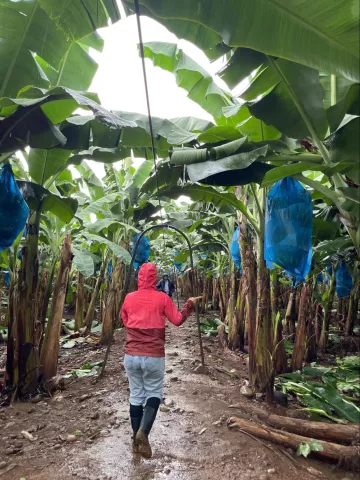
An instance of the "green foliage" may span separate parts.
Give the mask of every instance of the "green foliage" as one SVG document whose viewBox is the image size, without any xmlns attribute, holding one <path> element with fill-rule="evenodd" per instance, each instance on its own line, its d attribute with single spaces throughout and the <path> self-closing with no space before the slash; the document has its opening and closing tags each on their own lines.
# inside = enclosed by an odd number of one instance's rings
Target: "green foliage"
<svg viewBox="0 0 360 480">
<path fill-rule="evenodd" d="M 148 178 L 154 167 L 153 161 L 149 160 L 145 160 L 136 171 L 132 179 L 131 183 L 131 187 L 141 187 Z"/>
<path fill-rule="evenodd" d="M 97 242 L 101 245 L 106 245 L 114 254 L 117 258 L 121 258 L 125 263 L 129 264 L 131 260 L 131 257 L 129 253 L 124 248 L 117 244 L 111 241 L 104 237 L 90 233 L 86 233 L 88 234 L 85 234 L 86 239 L 92 242 Z"/>
<path fill-rule="evenodd" d="M 310 163 L 300 161 L 300 162 L 285 166 L 274 168 L 266 173 L 261 184 L 262 188 L 273 185 L 276 182 L 286 177 L 305 172 L 310 170 L 313 171 L 321 171 L 325 168 L 323 164 L 318 165 Z M 301 156 L 300 154 L 299 158 L 300 160 Z"/>
<path fill-rule="evenodd" d="M 206 322 L 201 322 L 200 326 L 201 332 L 207 336 L 217 336 L 218 334 L 217 328 L 220 326 L 225 326 L 225 332 L 228 333 L 228 326 L 223 323 L 220 319 L 214 318 L 209 319 L 209 318 L 204 321 Z"/>
<path fill-rule="evenodd" d="M 89 362 L 83 365 L 78 369 L 72 370 L 65 375 L 64 374 L 64 378 L 74 378 L 72 377 L 78 378 L 92 376 L 96 376 L 98 373 L 99 369 L 102 365 L 103 364 L 102 360 L 97 362 Z M 81 436 L 81 431 L 80 434 Z"/>
<path fill-rule="evenodd" d="M 343 125 L 329 138 L 328 143 L 330 150 L 330 160 L 334 163 L 341 161 L 347 161 L 353 164 L 353 168 L 346 174 L 350 179 L 358 185 L 360 182 L 360 175 L 358 166 L 360 159 L 360 149 L 359 136 L 357 133 L 360 127 L 360 117 L 349 117 L 349 121 Z"/>
<path fill-rule="evenodd" d="M 126 127 L 135 127 L 135 122 L 127 121 L 109 112 L 98 103 L 96 96 L 89 94 L 83 94 L 69 88 L 57 87 L 46 91 L 33 87 L 27 87 L 22 90 L 16 98 L 5 97 L 0 99 L 0 113 L 3 118 L 0 122 L 0 153 L 23 149 L 27 146 L 40 149 L 58 147 L 66 147 L 67 138 L 62 132 L 58 125 L 65 121 L 78 107 L 91 110 L 94 114 L 94 119 L 104 124 L 110 129 L 120 129 Z M 83 138 L 79 136 L 80 145 L 71 144 L 71 150 L 81 148 L 83 144 Z M 64 126 L 65 133 L 68 126 L 68 121 Z M 73 129 L 69 133 L 73 134 Z M 89 134 L 89 129 L 85 133 Z"/>
<path fill-rule="evenodd" d="M 175 0 L 140 0 L 141 13 L 157 20 L 177 36 L 194 43 L 203 50 L 213 52 L 215 47 L 223 43 L 232 47 L 244 47 L 305 65 L 323 72 L 336 74 L 357 81 L 359 77 L 359 39 L 358 35 L 359 13 L 353 1 L 319 0 L 315 2 L 308 0 L 299 3 L 290 3 L 285 0 L 267 2 L 248 0 L 242 1 L 240 9 L 238 0 L 227 0 L 223 3 L 216 0 L 200 0 L 195 9 L 192 0 L 179 1 Z M 129 11 L 133 11 L 133 3 L 129 0 L 124 0 L 124 4 Z M 262 58 L 258 58 L 259 64 L 262 63 Z"/>
<path fill-rule="evenodd" d="M 78 203 L 76 199 L 57 196 L 52 193 L 40 185 L 32 182 L 18 181 L 17 184 L 26 202 L 32 210 L 39 210 L 42 212 L 50 212 L 57 216 L 61 220 L 69 223 L 75 214 L 78 207 Z"/>
<path fill-rule="evenodd" d="M 144 53 L 146 58 L 150 58 L 155 65 L 175 74 L 176 81 L 178 86 L 185 89 L 188 93 L 188 97 L 200 105 L 205 110 L 213 116 L 219 122 L 226 123 L 226 119 L 223 116 L 223 107 L 231 106 L 234 102 L 230 94 L 221 89 L 214 81 L 211 75 L 182 51 L 178 49 L 176 44 L 154 42 L 144 43 Z"/>
<path fill-rule="evenodd" d="M 266 61 L 266 56 L 260 52 L 246 48 L 237 48 L 231 51 L 231 55 L 225 67 L 220 70 L 219 75 L 230 88 L 234 88 L 242 81 L 251 75 L 251 73 L 261 67 Z"/>
<path fill-rule="evenodd" d="M 324 449 L 322 445 L 319 441 L 312 439 L 310 442 L 301 444 L 298 447 L 296 452 L 297 456 L 304 456 L 306 459 L 312 451 L 314 452 L 323 451 Z"/>
<path fill-rule="evenodd" d="M 62 0 L 54 3 L 50 0 L 29 0 L 18 2 L 0 2 L 0 16 L 1 20 L 0 31 L 0 97 L 6 96 L 15 97 L 20 89 L 29 85 L 34 85 L 44 88 L 60 85 L 67 86 L 81 90 L 86 90 L 90 85 L 97 66 L 87 51 L 89 46 L 102 50 L 102 42 L 98 35 L 94 33 L 97 28 L 107 26 L 109 18 L 114 22 L 120 19 L 118 10 L 113 1 L 95 2 L 88 0 L 83 2 L 77 1 L 69 3 Z"/>
<path fill-rule="evenodd" d="M 353 82 L 345 78 L 332 75 L 328 75 L 320 72 L 320 81 L 323 87 L 325 92 L 324 107 L 327 109 L 332 105 L 340 100 L 344 96 L 346 92 L 349 87 Z"/>
<path fill-rule="evenodd" d="M 338 103 L 328 108 L 327 113 L 328 118 L 331 132 L 336 131 L 346 114 L 351 115 L 360 115 L 360 84 L 352 84 L 347 90 Z"/>
<path fill-rule="evenodd" d="M 327 368 L 314 366 L 304 368 L 302 374 L 298 372 L 280 375 L 281 383 L 283 390 L 291 392 L 297 395 L 300 401 L 310 413 L 326 417 L 338 422 L 341 422 L 345 420 L 356 423 L 360 423 L 360 410 L 353 401 L 360 398 L 360 361 L 358 357 L 346 357 L 342 360 L 338 359 L 338 364 L 336 368 Z"/>
<path fill-rule="evenodd" d="M 231 207 L 235 213 L 236 209 L 240 211 L 247 217 L 256 230 L 258 228 L 254 219 L 251 213 L 239 199 L 238 201 L 233 194 L 225 191 L 222 192 L 212 187 L 205 187 L 198 185 L 194 185 L 185 188 L 175 187 L 170 190 L 165 189 L 160 192 L 163 196 L 175 199 L 181 195 L 185 195 L 191 198 L 193 201 L 198 202 L 210 203 L 218 207 L 225 206 Z"/>
<path fill-rule="evenodd" d="M 320 83 L 318 71 L 283 59 L 274 60 L 275 71 L 271 65 L 260 73 L 254 80 L 247 92 L 264 77 L 268 77 L 261 85 L 255 94 L 254 100 L 260 94 L 265 96 L 260 100 L 249 107 L 250 112 L 257 118 L 275 127 L 290 138 L 302 138 L 309 135 L 308 129 L 294 101 L 293 95 L 297 98 L 320 138 L 324 139 L 328 126 L 325 111 L 323 105 L 324 91 Z M 279 77 L 278 72 L 282 73 L 283 79 Z M 288 92 L 290 87 L 293 96 Z"/>
<path fill-rule="evenodd" d="M 244 152 L 216 161 L 210 161 L 189 165 L 187 171 L 192 182 L 200 182 L 207 185 L 220 186 L 246 185 L 250 183 L 261 183 L 266 173 L 274 167 L 261 162 L 261 157 L 265 157 L 267 150 L 267 145 L 248 152 Z"/>
<path fill-rule="evenodd" d="M 168 155 L 168 151 L 172 145 L 187 144 L 195 140 L 199 135 L 204 126 L 210 123 L 203 120 L 190 117 L 181 118 L 170 120 L 157 117 L 152 117 L 152 122 L 154 137 L 154 142 L 157 154 L 161 158 L 166 158 Z M 126 147 L 130 147 L 134 149 L 134 153 L 139 157 L 148 159 L 152 159 L 151 140 L 148 118 L 146 115 L 130 112 L 118 111 L 114 113 L 129 122 L 136 122 L 136 128 L 124 129 L 121 136 L 121 143 Z M 188 128 L 191 130 L 184 130 Z"/>
<path fill-rule="evenodd" d="M 237 117 L 242 109 L 244 113 L 248 110 L 248 117 L 242 122 L 238 126 L 239 131 L 248 138 L 249 141 L 256 142 L 277 140 L 281 137 L 281 133 L 278 129 L 271 125 L 268 125 L 254 116 L 251 116 L 251 114 L 247 107 L 243 106 L 236 114 Z M 230 110 L 227 112 L 227 116 L 232 116 Z"/>
<path fill-rule="evenodd" d="M 94 273 L 94 261 L 92 257 L 88 252 L 78 249 L 73 246 L 72 250 L 73 254 L 73 258 L 72 263 L 74 268 L 81 273 L 86 277 L 91 277 Z"/>
<path fill-rule="evenodd" d="M 85 37 L 98 28 L 107 26 L 109 21 L 115 22 L 120 19 L 120 14 L 116 4 L 110 0 L 105 0 L 99 5 L 89 0 L 78 2 L 72 2 L 69 6 L 68 0 L 59 0 L 55 3 L 50 0 L 39 0 L 39 4 L 49 16 L 50 18 L 55 20 L 57 25 L 64 33 L 72 38 L 77 39 Z"/>
<path fill-rule="evenodd" d="M 239 96 L 250 102 L 244 105 L 228 95 L 229 104 L 222 107 L 223 117 L 213 111 L 224 99 L 223 91 L 216 97 L 212 97 L 213 90 L 196 95 L 206 81 L 213 85 L 213 77 L 187 56 L 183 62 L 183 52 L 173 44 L 153 42 L 146 45 L 145 55 L 153 60 L 154 64 L 174 74 L 178 83 L 188 91 L 190 97 L 214 116 L 218 125 L 203 133 L 192 136 L 188 133 L 177 137 L 178 143 L 190 142 L 206 142 L 205 145 L 191 144 L 196 148 L 174 149 L 170 156 L 170 164 L 186 165 L 190 181 L 217 186 L 246 185 L 250 183 L 262 183 L 263 188 L 287 176 L 294 176 L 321 194 L 325 201 L 334 203 L 355 231 L 358 224 L 358 202 L 351 197 L 341 197 L 340 192 L 328 187 L 324 178 L 322 183 L 312 180 L 313 172 L 323 172 L 339 189 L 343 181 L 338 174 L 345 174 L 358 184 L 358 175 L 353 163 L 357 156 L 356 150 L 358 136 L 354 131 L 356 120 L 341 125 L 343 132 L 338 131 L 325 142 L 330 148 L 329 155 L 321 143 L 328 129 L 328 117 L 334 123 L 335 115 L 339 124 L 347 112 L 358 112 L 358 87 L 352 84 L 348 93 L 334 107 L 334 113 L 326 112 L 324 106 L 325 93 L 318 71 L 297 61 L 289 61 L 289 57 L 283 58 L 267 57 L 261 53 L 240 48 L 233 51 L 223 77 L 228 77 L 232 86 L 236 85 L 236 73 L 240 72 L 240 81 L 243 77 L 238 59 L 245 58 L 244 68 L 256 69 L 256 76 Z M 280 138 L 282 133 L 293 138 L 312 137 L 323 158 L 315 154 L 302 154 L 289 148 L 272 151 L 270 143 Z M 221 149 L 241 138 L 239 134 L 248 137 L 248 141 L 263 142 L 262 145 L 250 144 L 242 151 L 220 157 L 212 156 L 212 150 Z M 257 153 L 267 144 L 269 148 L 262 159 Z M 209 144 L 217 142 L 213 149 L 209 148 Z M 355 243 L 355 234 L 351 233 L 353 243 Z M 220 48 L 218 52 L 231 50 Z M 173 27 L 176 20 L 170 20 Z M 248 59 L 251 66 L 245 66 Z M 231 119 L 232 127 L 227 123 Z M 260 64 L 255 68 L 257 60 Z"/>
<path fill-rule="evenodd" d="M 34 181 L 42 185 L 53 175 L 60 171 L 65 166 L 70 155 L 69 151 L 62 149 L 56 149 L 49 149 L 51 150 L 41 149 L 31 149 L 28 158 L 29 174 Z"/>
</svg>

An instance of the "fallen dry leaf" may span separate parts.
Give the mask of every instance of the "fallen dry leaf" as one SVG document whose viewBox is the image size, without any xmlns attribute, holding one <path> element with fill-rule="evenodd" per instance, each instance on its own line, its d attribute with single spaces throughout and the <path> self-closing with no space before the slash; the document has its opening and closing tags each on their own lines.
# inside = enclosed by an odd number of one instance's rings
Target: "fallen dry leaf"
<svg viewBox="0 0 360 480">
<path fill-rule="evenodd" d="M 30 433 L 26 431 L 21 431 L 22 436 L 26 439 L 32 442 L 37 440 L 38 437 L 35 437 Z"/>
</svg>

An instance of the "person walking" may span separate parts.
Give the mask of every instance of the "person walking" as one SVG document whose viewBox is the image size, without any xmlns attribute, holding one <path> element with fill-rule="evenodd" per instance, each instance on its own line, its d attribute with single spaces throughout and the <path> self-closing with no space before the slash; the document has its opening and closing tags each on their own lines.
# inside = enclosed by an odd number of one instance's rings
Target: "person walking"
<svg viewBox="0 0 360 480">
<path fill-rule="evenodd" d="M 155 421 L 158 409 L 162 400 L 165 366 L 165 317 L 175 326 L 181 326 L 191 314 L 198 298 L 189 298 L 180 313 L 169 296 L 156 290 L 157 270 L 155 264 L 147 263 L 140 267 L 138 278 L 138 291 L 127 294 L 122 308 L 121 315 L 126 331 L 126 340 L 124 364 L 130 387 L 130 419 L 133 432 L 133 453 L 139 453 L 145 458 L 151 458 L 152 452 L 148 437 Z"/>
<path fill-rule="evenodd" d="M 175 290 L 175 286 L 173 282 L 169 279 L 169 275 L 165 274 L 162 279 L 158 282 L 156 286 L 157 290 L 165 293 L 171 298 Z"/>
</svg>

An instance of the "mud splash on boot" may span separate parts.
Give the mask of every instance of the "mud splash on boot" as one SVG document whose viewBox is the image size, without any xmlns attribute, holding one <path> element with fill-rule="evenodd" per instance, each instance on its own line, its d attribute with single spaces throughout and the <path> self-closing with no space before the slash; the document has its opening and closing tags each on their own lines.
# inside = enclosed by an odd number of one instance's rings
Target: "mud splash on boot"
<svg viewBox="0 0 360 480">
<path fill-rule="evenodd" d="M 137 433 L 135 441 L 136 446 L 138 447 L 138 451 L 143 458 L 150 459 L 152 456 L 152 450 L 149 441 L 148 436 L 144 431 L 140 430 Z"/>
</svg>

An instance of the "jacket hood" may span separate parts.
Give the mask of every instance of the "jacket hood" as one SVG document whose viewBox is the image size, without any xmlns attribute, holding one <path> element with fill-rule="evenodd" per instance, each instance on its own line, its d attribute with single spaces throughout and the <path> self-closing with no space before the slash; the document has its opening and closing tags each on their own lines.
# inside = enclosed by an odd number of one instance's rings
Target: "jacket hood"
<svg viewBox="0 0 360 480">
<path fill-rule="evenodd" d="M 139 271 L 138 278 L 138 290 L 143 289 L 148 289 L 155 288 L 157 281 L 157 269 L 155 265 L 150 263 L 146 263 L 141 266 L 141 267 Z"/>
</svg>

